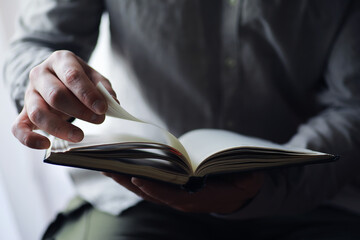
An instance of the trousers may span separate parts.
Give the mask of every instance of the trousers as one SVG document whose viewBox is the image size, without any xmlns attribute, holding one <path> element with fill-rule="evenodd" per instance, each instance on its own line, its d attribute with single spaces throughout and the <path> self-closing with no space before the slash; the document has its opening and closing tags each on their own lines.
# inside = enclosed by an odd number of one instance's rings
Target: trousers
<svg viewBox="0 0 360 240">
<path fill-rule="evenodd" d="M 43 236 L 43 240 L 66 240 L 70 239 L 85 240 L 133 240 L 137 239 L 176 240 L 226 239 L 257 240 L 336 240 L 360 240 L 360 216 L 343 210 L 327 207 L 323 207 L 302 215 L 282 217 L 270 217 L 261 219 L 243 220 L 229 220 L 206 214 L 186 213 L 162 206 L 143 201 L 116 216 L 105 213 L 93 208 L 91 204 L 77 197 L 72 200 L 66 210 L 58 214 L 56 218 L 49 226 Z"/>
</svg>

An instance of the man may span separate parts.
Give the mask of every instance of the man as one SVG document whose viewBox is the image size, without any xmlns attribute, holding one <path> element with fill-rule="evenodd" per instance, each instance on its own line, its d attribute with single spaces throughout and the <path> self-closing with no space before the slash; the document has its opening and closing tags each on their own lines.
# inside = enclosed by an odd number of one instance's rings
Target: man
<svg viewBox="0 0 360 240">
<path fill-rule="evenodd" d="M 108 201 L 77 200 L 48 229 L 43 238 L 81 238 L 98 239 L 102 238 L 137 239 L 210 239 L 214 238 L 277 239 L 359 239 L 360 205 L 359 151 L 360 121 L 360 55 L 359 41 L 360 3 L 356 1 L 264 1 L 168 0 L 164 1 L 132 0 L 94 0 L 56 1 L 28 1 L 20 20 L 20 27 L 7 61 L 6 78 L 20 113 L 13 127 L 13 134 L 26 146 L 41 149 L 49 147 L 49 139 L 32 132 L 37 128 L 57 137 L 76 142 L 82 140 L 83 132 L 68 121 L 74 117 L 94 123 L 102 123 L 107 107 L 105 100 L 95 88 L 95 83 L 101 81 L 115 98 L 110 82 L 86 64 L 96 42 L 101 15 L 105 11 L 109 13 L 112 45 L 115 53 L 123 56 L 132 68 L 147 100 L 176 136 L 194 128 L 221 128 L 278 142 L 341 155 L 341 160 L 334 163 L 274 170 L 261 173 L 239 174 L 210 181 L 202 191 L 191 194 L 165 184 L 113 174 L 108 175 L 129 191 L 120 188 L 112 192 L 100 191 L 97 195 L 126 194 L 133 192 L 145 201 L 131 200 L 128 206 L 119 208 L 121 201 L 113 197 L 111 208 L 107 213 L 100 211 Z"/>
</svg>

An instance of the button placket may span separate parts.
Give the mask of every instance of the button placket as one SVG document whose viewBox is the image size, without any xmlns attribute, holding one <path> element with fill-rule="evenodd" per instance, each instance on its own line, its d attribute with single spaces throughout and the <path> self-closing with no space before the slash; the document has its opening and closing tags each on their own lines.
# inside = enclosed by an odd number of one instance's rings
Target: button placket
<svg viewBox="0 0 360 240">
<path fill-rule="evenodd" d="M 222 105 L 219 117 L 219 125 L 222 127 L 230 125 L 233 126 L 234 124 L 227 114 L 229 107 L 231 96 L 234 90 L 235 82 L 238 78 L 238 62 L 237 58 L 238 50 L 238 38 L 237 34 L 239 9 L 241 1 L 237 0 L 229 0 L 223 2 L 222 25 L 222 35 L 221 48 L 222 50 L 221 54 L 222 64 L 221 69 L 221 73 L 222 99 Z M 227 123 L 231 122 L 231 124 Z"/>
<path fill-rule="evenodd" d="M 236 6 L 238 1 L 239 0 L 228 0 L 229 5 L 234 6 Z"/>
</svg>

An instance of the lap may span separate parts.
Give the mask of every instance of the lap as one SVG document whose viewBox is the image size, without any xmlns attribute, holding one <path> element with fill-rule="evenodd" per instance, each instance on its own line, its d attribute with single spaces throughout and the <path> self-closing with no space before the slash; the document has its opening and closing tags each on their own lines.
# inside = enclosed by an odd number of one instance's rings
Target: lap
<svg viewBox="0 0 360 240">
<path fill-rule="evenodd" d="M 189 225 L 187 228 L 183 229 L 185 221 L 188 221 L 186 214 L 179 212 L 163 207 L 152 204 L 146 202 L 142 202 L 133 207 L 126 210 L 118 216 L 114 216 L 95 209 L 89 204 L 76 198 L 74 206 L 70 207 L 71 209 L 59 214 L 56 219 L 49 227 L 44 235 L 43 239 L 55 239 L 59 240 L 72 239 L 79 239 L 96 240 L 101 239 L 105 240 L 112 239 L 166 239 L 192 239 L 187 236 L 191 235 L 196 239 L 202 239 L 201 233 L 195 225 Z M 178 213 L 173 216 L 173 212 Z"/>
<path fill-rule="evenodd" d="M 86 239 L 90 240 L 101 239 L 125 239 L 129 240 L 136 239 L 197 239 L 250 239 L 303 240 L 301 239 L 312 240 L 360 239 L 360 217 L 346 212 L 329 208 L 323 208 L 301 216 L 272 218 L 248 220 L 229 220 L 221 219 L 205 214 L 191 214 L 179 212 L 175 210 L 145 202 L 141 202 L 137 205 L 125 211 L 117 217 L 94 209 L 91 205 L 80 199 L 75 199 L 70 205 L 69 209 L 58 215 L 57 219 L 50 225 L 43 239 L 55 239 L 59 240 L 74 239 Z"/>
</svg>

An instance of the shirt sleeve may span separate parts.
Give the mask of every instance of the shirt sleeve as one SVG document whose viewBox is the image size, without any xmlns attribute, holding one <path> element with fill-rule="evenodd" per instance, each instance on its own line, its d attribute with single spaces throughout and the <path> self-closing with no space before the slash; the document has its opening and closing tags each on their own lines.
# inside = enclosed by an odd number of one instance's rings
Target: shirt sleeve
<svg viewBox="0 0 360 240">
<path fill-rule="evenodd" d="M 326 87 L 319 95 L 319 100 L 328 106 L 324 111 L 299 127 L 297 132 L 288 144 L 340 155 L 340 160 L 332 163 L 310 165 L 303 167 L 295 167 L 284 169 L 273 170 L 266 173 L 265 182 L 258 194 L 252 201 L 236 213 L 220 216 L 226 218 L 247 219 L 267 216 L 296 214 L 311 210 L 336 196 L 342 188 L 359 180 L 360 164 L 360 43 L 359 25 L 360 21 L 360 1 L 353 1 L 348 14 L 342 25 L 332 46 L 324 71 L 324 76 Z"/>
<path fill-rule="evenodd" d="M 53 52 L 57 50 L 69 50 L 87 61 L 96 44 L 98 36 L 101 18 L 104 8 L 102 0 L 27 0 L 22 2 L 24 2 L 17 26 L 16 33 L 7 53 L 4 66 L 4 77 L 6 86 L 10 89 L 12 98 L 15 102 L 19 113 L 23 106 L 24 95 L 28 82 L 28 75 L 31 69 L 43 61 Z"/>
</svg>

